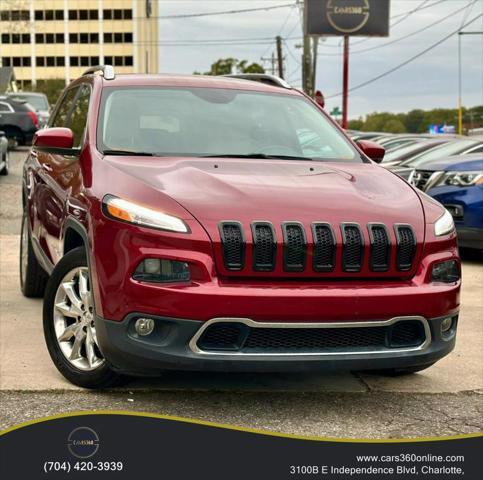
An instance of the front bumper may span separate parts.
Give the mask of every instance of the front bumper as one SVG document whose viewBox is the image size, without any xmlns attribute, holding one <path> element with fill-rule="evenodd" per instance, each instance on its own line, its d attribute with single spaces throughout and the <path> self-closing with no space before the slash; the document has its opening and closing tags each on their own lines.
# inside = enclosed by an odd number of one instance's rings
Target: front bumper
<svg viewBox="0 0 483 480">
<path fill-rule="evenodd" d="M 370 370 L 411 367 L 433 363 L 449 353 L 454 348 L 457 324 L 457 313 L 452 312 L 454 320 L 450 333 L 443 335 L 441 331 L 441 323 L 444 317 L 440 317 L 427 320 L 423 318 L 426 334 L 426 341 L 418 347 L 410 348 L 387 349 L 378 351 L 347 348 L 342 352 L 314 352 L 255 354 L 249 354 L 226 352 L 205 352 L 196 347 L 197 338 L 206 326 L 205 322 L 148 315 L 137 313 L 130 314 L 121 322 L 111 321 L 96 317 L 96 327 L 99 344 L 103 354 L 115 370 L 134 375 L 156 375 L 165 370 L 218 371 L 257 371 L 262 372 L 318 370 L 323 371 L 346 370 Z M 147 337 L 141 337 L 136 334 L 134 327 L 135 319 L 142 317 L 154 318 L 156 325 L 154 333 Z M 349 322 L 353 325 L 385 324 L 395 319 L 378 322 Z M 312 324 L 312 328 L 326 328 L 331 322 Z M 297 324 L 285 324 L 292 327 Z M 239 319 L 230 319 L 235 322 Z"/>
</svg>

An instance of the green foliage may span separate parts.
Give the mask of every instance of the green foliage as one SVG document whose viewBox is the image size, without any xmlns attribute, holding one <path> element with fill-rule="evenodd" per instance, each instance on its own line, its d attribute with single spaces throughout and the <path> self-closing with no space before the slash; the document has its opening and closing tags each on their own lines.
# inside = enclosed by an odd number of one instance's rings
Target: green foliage
<svg viewBox="0 0 483 480">
<path fill-rule="evenodd" d="M 429 126 L 433 124 L 441 125 L 442 124 L 457 126 L 457 121 L 458 113 L 457 109 L 447 109 L 439 108 L 426 111 L 419 109 L 412 110 L 407 113 L 401 113 L 395 114 L 387 112 L 375 112 L 367 115 L 365 119 L 360 118 L 356 120 L 349 121 L 349 129 L 364 131 L 377 131 L 395 133 L 423 133 L 428 132 Z M 465 129 L 470 128 L 476 128 L 483 125 L 483 104 L 469 109 L 463 109 L 463 118 Z"/>
<path fill-rule="evenodd" d="M 361 131 L 364 123 L 364 121 L 361 116 L 357 119 L 349 120 L 348 123 L 348 129 L 353 130 Z"/>
<path fill-rule="evenodd" d="M 235 58 L 230 57 L 228 58 L 223 58 L 218 60 L 211 65 L 210 71 L 204 73 L 204 75 L 225 75 L 229 74 L 233 72 L 242 73 L 265 73 L 264 68 L 260 65 L 256 63 L 248 64 L 248 60 L 239 60 Z M 194 72 L 195 74 L 199 74 L 199 72 Z"/>
<path fill-rule="evenodd" d="M 65 79 L 52 79 L 50 80 L 41 80 L 37 81 L 36 87 L 32 87 L 31 90 L 32 91 L 46 94 L 51 105 L 54 105 L 65 87 Z M 24 90 L 28 90 L 25 87 Z"/>
</svg>

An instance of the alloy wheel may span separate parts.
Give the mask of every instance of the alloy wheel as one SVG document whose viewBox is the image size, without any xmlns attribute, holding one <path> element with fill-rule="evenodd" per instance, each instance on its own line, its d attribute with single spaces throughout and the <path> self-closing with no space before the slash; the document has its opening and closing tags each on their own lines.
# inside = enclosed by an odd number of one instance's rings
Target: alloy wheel
<svg viewBox="0 0 483 480">
<path fill-rule="evenodd" d="M 89 272 L 86 267 L 76 267 L 64 276 L 57 289 L 54 304 L 54 330 L 61 351 L 70 364 L 83 371 L 91 371 L 103 365 L 105 361 L 99 349 L 94 321 L 94 311 L 90 283 Z"/>
</svg>

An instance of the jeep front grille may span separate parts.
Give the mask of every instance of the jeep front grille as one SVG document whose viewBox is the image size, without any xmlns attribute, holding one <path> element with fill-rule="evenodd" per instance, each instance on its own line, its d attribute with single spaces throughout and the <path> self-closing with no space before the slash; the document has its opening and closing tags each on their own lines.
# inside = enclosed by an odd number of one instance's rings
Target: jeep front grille
<svg viewBox="0 0 483 480">
<path fill-rule="evenodd" d="M 338 233 L 333 225 L 322 222 L 313 222 L 307 230 L 301 222 L 285 222 L 280 225 L 274 225 L 266 221 L 255 221 L 247 228 L 235 221 L 224 221 L 219 224 L 221 243 L 221 252 L 225 269 L 229 271 L 243 271 L 244 275 L 250 272 L 304 273 L 302 272 L 323 273 L 340 272 L 358 274 L 366 272 L 394 272 L 397 276 L 402 272 L 408 272 L 413 269 L 417 246 L 417 238 L 411 225 L 398 224 L 391 226 L 380 223 L 369 223 L 366 227 L 355 223 L 341 223 Z M 251 261 L 251 265 L 246 264 L 247 255 Z M 251 237 L 246 243 L 245 234 Z M 395 256 L 391 255 L 394 244 Z"/>
</svg>

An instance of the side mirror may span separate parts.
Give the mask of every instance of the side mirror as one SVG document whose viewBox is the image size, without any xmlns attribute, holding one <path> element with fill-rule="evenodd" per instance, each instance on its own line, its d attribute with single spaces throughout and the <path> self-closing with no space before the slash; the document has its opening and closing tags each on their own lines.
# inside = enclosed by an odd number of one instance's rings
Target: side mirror
<svg viewBox="0 0 483 480">
<path fill-rule="evenodd" d="M 32 144 L 38 150 L 50 153 L 73 156 L 78 155 L 80 150 L 77 148 L 73 148 L 74 138 L 72 130 L 67 128 L 58 127 L 56 128 L 46 128 L 37 131 L 34 135 Z"/>
<path fill-rule="evenodd" d="M 384 157 L 385 153 L 385 148 L 372 141 L 366 140 L 360 140 L 356 142 L 356 143 L 363 153 L 376 163 L 381 163 Z"/>
</svg>

